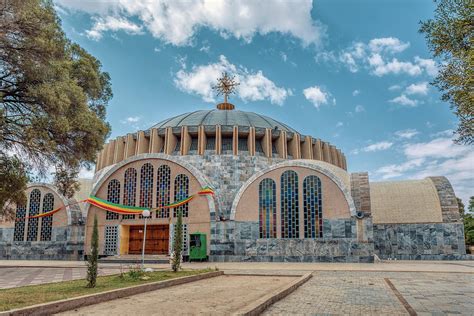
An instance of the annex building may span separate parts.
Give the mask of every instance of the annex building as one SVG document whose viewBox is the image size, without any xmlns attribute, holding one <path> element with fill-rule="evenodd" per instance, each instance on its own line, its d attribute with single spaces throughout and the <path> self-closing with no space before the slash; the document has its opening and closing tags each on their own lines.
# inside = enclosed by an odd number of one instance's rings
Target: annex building
<svg viewBox="0 0 474 316">
<path fill-rule="evenodd" d="M 218 105 L 217 109 L 196 111 L 165 119 L 147 130 L 131 133 L 109 141 L 98 154 L 94 180 L 83 182 L 76 201 L 91 195 L 110 202 L 127 206 L 138 206 L 152 209 L 148 224 L 145 253 L 169 255 L 172 246 L 173 232 L 178 208 L 183 213 L 185 252 L 189 252 L 189 235 L 198 231 L 207 235 L 207 250 L 210 261 L 373 262 L 375 255 L 383 259 L 461 259 L 466 257 L 463 226 L 458 211 L 456 196 L 448 180 L 441 176 L 409 181 L 371 182 L 367 172 L 349 173 L 345 154 L 334 145 L 310 135 L 304 135 L 283 123 L 261 114 L 236 110 L 232 104 L 226 102 Z M 0 259 L 80 259 L 89 252 L 94 215 L 98 216 L 100 256 L 112 256 L 142 253 L 143 221 L 142 215 L 123 215 L 103 210 L 91 204 L 74 204 L 61 196 L 52 185 L 33 183 L 27 189 L 28 204 L 17 206 L 17 219 L 49 211 L 61 205 L 68 205 L 64 210 L 48 217 L 23 220 L 0 221 Z M 194 194 L 204 187 L 213 187 L 214 195 L 199 196 L 175 208 L 159 208 Z"/>
</svg>

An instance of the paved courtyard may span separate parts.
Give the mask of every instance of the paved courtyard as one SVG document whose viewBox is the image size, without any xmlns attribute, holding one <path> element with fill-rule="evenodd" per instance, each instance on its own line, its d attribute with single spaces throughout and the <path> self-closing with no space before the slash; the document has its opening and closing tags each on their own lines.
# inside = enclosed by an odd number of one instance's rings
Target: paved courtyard
<svg viewBox="0 0 474 316">
<path fill-rule="evenodd" d="M 227 273 L 262 275 L 300 275 L 312 271 L 313 277 L 294 292 L 268 309 L 265 315 L 286 315 L 290 314 L 303 315 L 382 315 L 474 315 L 474 261 L 428 262 L 409 262 L 388 262 L 372 264 L 288 263 L 199 263 L 185 264 L 185 268 L 194 268 L 217 267 Z M 85 262 L 23 261 L 0 261 L 0 288 L 5 288 L 83 278 L 86 272 Z M 200 293 L 205 293 L 211 297 L 233 297 L 237 292 L 250 303 L 258 297 L 283 284 L 279 276 L 274 279 L 255 276 L 249 276 L 246 282 L 237 282 L 237 278 L 218 278 L 196 282 L 191 285 L 173 287 L 178 291 L 183 291 L 183 297 L 199 297 Z M 242 306 L 242 302 L 227 310 L 216 309 L 216 302 L 212 300 L 202 300 L 205 305 L 200 307 L 200 311 L 210 314 L 228 313 Z M 120 265 L 104 264 L 100 269 L 101 275 L 119 273 Z M 135 297 L 130 297 L 122 308 L 126 312 L 135 301 Z M 169 269 L 169 265 L 148 265 L 156 269 Z M 149 297 L 145 294 L 135 302 L 147 302 Z M 152 293 L 173 297 L 171 292 L 157 293 L 161 290 Z M 154 314 L 153 308 L 144 314 Z M 91 306 L 90 311 L 101 306 Z M 225 303 L 230 308 L 232 303 Z M 81 309 L 79 313 L 87 312 Z M 101 314 L 99 309 L 96 314 Z"/>
</svg>

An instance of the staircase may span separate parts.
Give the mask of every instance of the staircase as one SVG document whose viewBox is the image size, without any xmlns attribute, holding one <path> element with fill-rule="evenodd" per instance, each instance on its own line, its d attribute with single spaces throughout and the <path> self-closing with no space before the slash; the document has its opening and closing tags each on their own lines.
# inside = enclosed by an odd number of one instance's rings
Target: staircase
<svg viewBox="0 0 474 316">
<path fill-rule="evenodd" d="M 132 264 L 142 264 L 142 259 L 141 255 L 116 255 L 112 256 L 103 257 L 98 260 L 99 263 L 111 263 Z M 144 255 L 144 262 L 147 264 L 170 264 L 170 257 L 167 255 Z"/>
</svg>

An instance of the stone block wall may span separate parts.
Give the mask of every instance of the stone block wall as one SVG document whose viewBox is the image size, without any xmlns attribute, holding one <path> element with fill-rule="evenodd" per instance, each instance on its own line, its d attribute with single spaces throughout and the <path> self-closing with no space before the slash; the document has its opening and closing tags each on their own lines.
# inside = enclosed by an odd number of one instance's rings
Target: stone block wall
<svg viewBox="0 0 474 316">
<path fill-rule="evenodd" d="M 21 260 L 82 260 L 84 247 L 84 226 L 69 226 L 67 227 L 53 227 L 51 241 L 20 241 L 13 241 L 13 228 L 9 229 L 0 229 L 0 259 Z"/>
<path fill-rule="evenodd" d="M 375 224 L 373 228 L 375 249 L 375 253 L 382 259 L 417 260 L 438 260 L 467 259 L 464 238 L 464 229 L 462 223 L 434 223 L 430 224 Z"/>
<path fill-rule="evenodd" d="M 373 242 L 361 242 L 356 240 L 356 221 L 351 219 L 338 219 L 334 220 L 323 220 L 323 238 L 313 239 L 260 239 L 258 222 L 239 222 L 231 221 L 215 222 L 211 224 L 211 238 L 210 261 L 234 261 L 291 262 L 373 262 L 373 253 L 374 247 Z"/>
<path fill-rule="evenodd" d="M 458 202 L 453 189 L 449 181 L 446 177 L 428 177 L 434 184 L 439 196 L 441 207 L 442 212 L 443 222 L 447 223 L 454 222 L 460 222 L 461 220 L 459 212 Z"/>
<path fill-rule="evenodd" d="M 351 194 L 357 211 L 361 211 L 366 214 L 370 214 L 371 212 L 370 188 L 369 181 L 369 177 L 367 172 L 362 172 L 358 173 L 351 173 Z"/>
</svg>

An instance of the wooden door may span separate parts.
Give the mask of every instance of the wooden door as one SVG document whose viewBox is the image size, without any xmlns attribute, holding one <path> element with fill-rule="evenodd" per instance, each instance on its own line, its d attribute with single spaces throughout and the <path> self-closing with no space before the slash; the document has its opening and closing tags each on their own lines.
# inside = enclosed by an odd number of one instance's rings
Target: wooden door
<svg viewBox="0 0 474 316">
<path fill-rule="evenodd" d="M 145 247 L 145 254 L 168 254 L 169 238 L 169 225 L 147 225 L 147 233 Z M 130 226 L 129 249 L 129 254 L 141 254 L 142 250 L 143 240 L 144 226 L 141 225 L 137 226 Z"/>
</svg>

